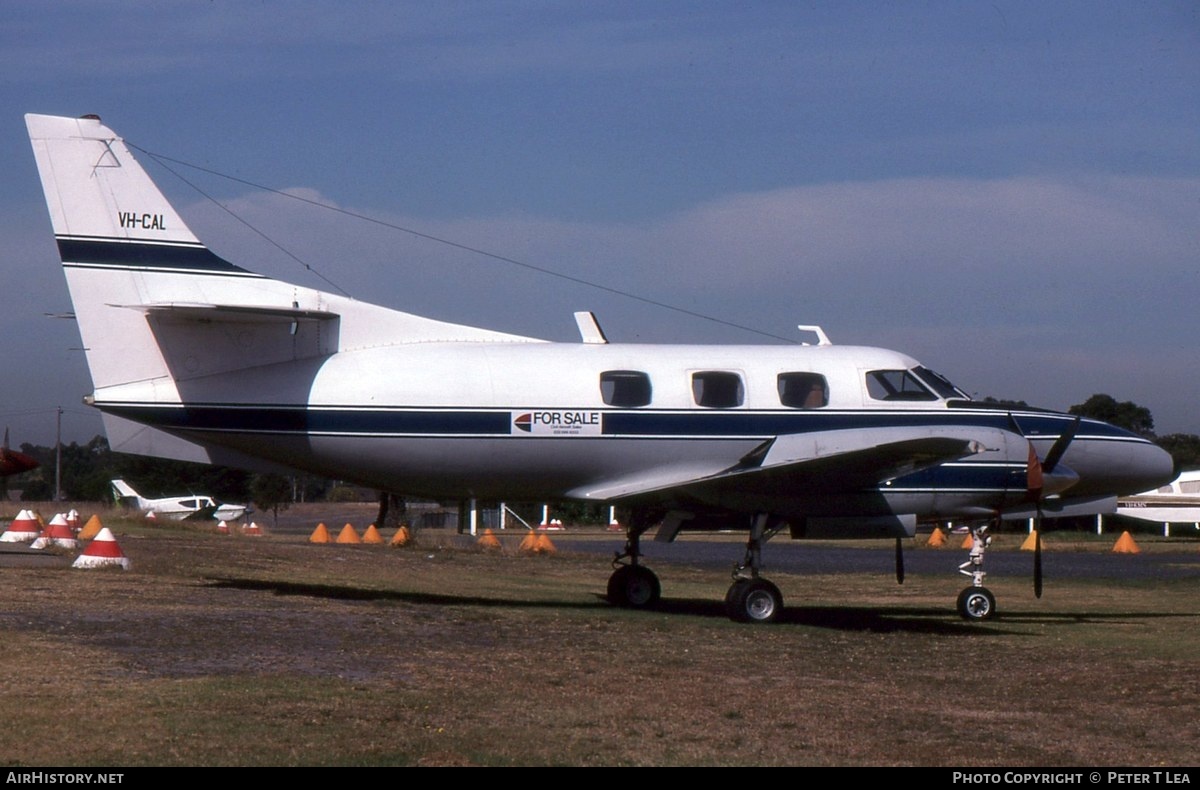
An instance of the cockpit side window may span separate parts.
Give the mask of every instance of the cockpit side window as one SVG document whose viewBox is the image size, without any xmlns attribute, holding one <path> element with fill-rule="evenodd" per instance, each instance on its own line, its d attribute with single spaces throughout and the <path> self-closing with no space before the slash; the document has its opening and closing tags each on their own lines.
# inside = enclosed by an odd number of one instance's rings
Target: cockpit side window
<svg viewBox="0 0 1200 790">
<path fill-rule="evenodd" d="M 928 401 L 937 400 L 937 396 L 915 376 L 909 370 L 879 370 L 868 372 L 866 378 L 868 393 L 872 399 L 883 401 Z"/>
<path fill-rule="evenodd" d="M 649 376 L 642 371 L 603 371 L 600 376 L 600 385 L 602 398 L 605 404 L 625 408 L 634 408 L 647 405 L 651 402 L 652 390 Z"/>
<path fill-rule="evenodd" d="M 697 405 L 708 408 L 732 408 L 741 406 L 744 401 L 744 389 L 741 377 L 738 373 L 724 371 L 704 371 L 692 373 L 692 385 L 694 400 Z"/>
<path fill-rule="evenodd" d="M 828 385 L 824 376 L 815 373 L 803 372 L 787 372 L 778 374 L 777 381 L 779 398 L 782 405 L 791 408 L 812 409 L 827 406 L 829 399 Z"/>
</svg>

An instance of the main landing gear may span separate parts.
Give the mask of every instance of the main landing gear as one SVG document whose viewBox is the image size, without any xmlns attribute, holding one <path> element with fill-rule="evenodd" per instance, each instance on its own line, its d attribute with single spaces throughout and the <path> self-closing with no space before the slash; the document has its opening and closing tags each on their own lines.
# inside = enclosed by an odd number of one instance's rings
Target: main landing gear
<svg viewBox="0 0 1200 790">
<path fill-rule="evenodd" d="M 748 623 L 773 623 L 783 610 L 783 597 L 777 586 L 759 575 L 762 544 L 775 535 L 783 525 L 782 521 L 760 513 L 754 517 L 743 562 L 733 569 L 733 582 L 725 597 L 726 612 L 733 621 Z"/>
<path fill-rule="evenodd" d="M 994 595 L 982 584 L 987 572 L 982 570 L 986 548 L 991 543 L 991 537 L 987 533 L 988 525 L 969 527 L 972 541 L 968 560 L 958 567 L 960 573 L 972 578 L 973 585 L 962 590 L 957 599 L 957 609 L 963 618 L 970 621 L 982 621 L 992 619 L 996 613 L 996 603 Z"/>
<path fill-rule="evenodd" d="M 614 571 L 607 584 L 607 598 L 613 605 L 639 609 L 650 608 L 656 605 L 661 597 L 661 585 L 657 576 L 651 571 L 640 564 L 640 537 L 651 525 L 654 519 L 647 514 L 635 512 L 628 527 L 626 545 L 624 551 L 615 555 L 613 561 Z M 628 560 L 628 564 L 624 564 L 623 560 Z"/>
<path fill-rule="evenodd" d="M 733 570 L 732 581 L 724 600 L 726 612 L 733 621 L 745 623 L 771 623 L 778 619 L 784 608 L 783 598 L 778 586 L 760 576 L 762 546 L 784 526 L 785 521 L 766 514 L 758 514 L 752 521 L 744 558 Z M 625 549 L 613 557 L 614 570 L 607 584 L 607 598 L 613 605 L 630 608 L 643 609 L 654 607 L 661 599 L 661 585 L 657 576 L 641 564 L 640 539 L 661 514 L 635 513 L 629 524 Z M 986 574 L 983 567 L 986 550 L 992 539 L 988 532 L 989 524 L 968 526 L 972 539 L 968 560 L 959 566 L 960 573 L 971 578 L 972 584 L 961 591 L 956 602 L 958 612 L 965 620 L 981 622 L 995 618 L 997 610 L 995 596 L 983 584 Z"/>
<path fill-rule="evenodd" d="M 776 534 L 783 525 L 783 521 L 764 515 L 754 517 L 744 559 L 733 570 L 733 581 L 725 597 L 726 612 L 733 621 L 748 623 L 773 623 L 783 610 L 783 597 L 777 586 L 759 575 L 761 548 L 764 543 Z M 607 584 L 607 598 L 613 605 L 641 609 L 654 607 L 661 598 L 661 585 L 656 575 L 640 563 L 640 538 L 656 519 L 646 514 L 635 514 L 628 527 L 626 545 L 623 552 L 617 553 L 613 558 L 614 571 Z"/>
</svg>

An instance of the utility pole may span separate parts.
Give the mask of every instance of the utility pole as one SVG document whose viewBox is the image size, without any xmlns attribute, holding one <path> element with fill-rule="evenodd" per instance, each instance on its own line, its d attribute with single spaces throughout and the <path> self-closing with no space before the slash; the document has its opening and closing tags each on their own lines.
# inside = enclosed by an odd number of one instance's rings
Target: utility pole
<svg viewBox="0 0 1200 790">
<path fill-rule="evenodd" d="M 63 409 L 57 406 L 56 427 L 56 465 L 55 488 L 55 502 L 61 502 L 61 420 Z"/>
</svg>

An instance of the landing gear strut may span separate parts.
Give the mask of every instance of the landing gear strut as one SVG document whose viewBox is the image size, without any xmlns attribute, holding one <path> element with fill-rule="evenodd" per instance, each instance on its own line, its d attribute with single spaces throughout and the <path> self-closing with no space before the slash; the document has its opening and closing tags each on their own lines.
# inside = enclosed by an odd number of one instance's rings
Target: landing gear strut
<svg viewBox="0 0 1200 790">
<path fill-rule="evenodd" d="M 725 597 L 726 610 L 730 618 L 737 622 L 754 623 L 770 623 L 776 620 L 783 608 L 783 599 L 778 587 L 771 582 L 759 576 L 762 544 L 775 535 L 784 523 L 763 513 L 754 517 L 744 559 L 733 571 L 733 582 Z"/>
<path fill-rule="evenodd" d="M 733 581 L 725 597 L 726 611 L 733 621 L 749 623 L 770 623 L 776 620 L 783 608 L 783 597 L 777 586 L 759 575 L 762 545 L 781 529 L 784 521 L 766 514 L 759 514 L 753 519 L 744 559 L 733 570 Z M 607 599 L 615 606 L 643 609 L 655 606 L 661 598 L 661 586 L 657 575 L 640 564 L 640 538 L 662 514 L 651 511 L 635 511 L 629 522 L 624 550 L 615 554 L 613 560 L 614 571 L 608 580 Z"/>
<path fill-rule="evenodd" d="M 637 609 L 651 608 L 657 604 L 661 596 L 661 585 L 657 576 L 650 570 L 640 564 L 640 537 L 653 524 L 654 516 L 644 512 L 634 512 L 626 534 L 627 539 L 624 551 L 616 554 L 613 560 L 614 571 L 607 584 L 607 598 L 613 605 Z"/>
<path fill-rule="evenodd" d="M 996 613 L 996 603 L 994 595 L 982 584 L 987 573 L 983 570 L 984 554 L 992 538 L 987 534 L 988 525 L 970 526 L 972 542 L 968 560 L 958 567 L 960 573 L 972 578 L 973 585 L 962 590 L 957 599 L 957 609 L 963 618 L 970 621 L 982 621 L 992 619 Z"/>
</svg>

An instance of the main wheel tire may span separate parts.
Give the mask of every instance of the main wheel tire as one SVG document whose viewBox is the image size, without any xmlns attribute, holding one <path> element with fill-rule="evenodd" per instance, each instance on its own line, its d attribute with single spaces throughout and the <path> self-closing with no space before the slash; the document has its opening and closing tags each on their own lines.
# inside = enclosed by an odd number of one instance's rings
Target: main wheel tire
<svg viewBox="0 0 1200 790">
<path fill-rule="evenodd" d="M 650 608 L 657 604 L 661 596 L 661 585 L 656 575 L 651 571 L 641 566 L 623 565 L 611 575 L 607 588 L 607 599 L 614 605 L 632 608 Z"/>
<path fill-rule="evenodd" d="M 752 623 L 770 623 L 776 620 L 783 608 L 783 600 L 779 589 L 771 582 L 761 578 L 736 580 L 731 586 L 726 596 L 727 613 L 735 622 Z"/>
<path fill-rule="evenodd" d="M 957 608 L 961 616 L 968 621 L 983 621 L 992 619 L 996 613 L 996 603 L 994 595 L 985 587 L 967 587 L 959 595 L 957 601 Z"/>
</svg>

